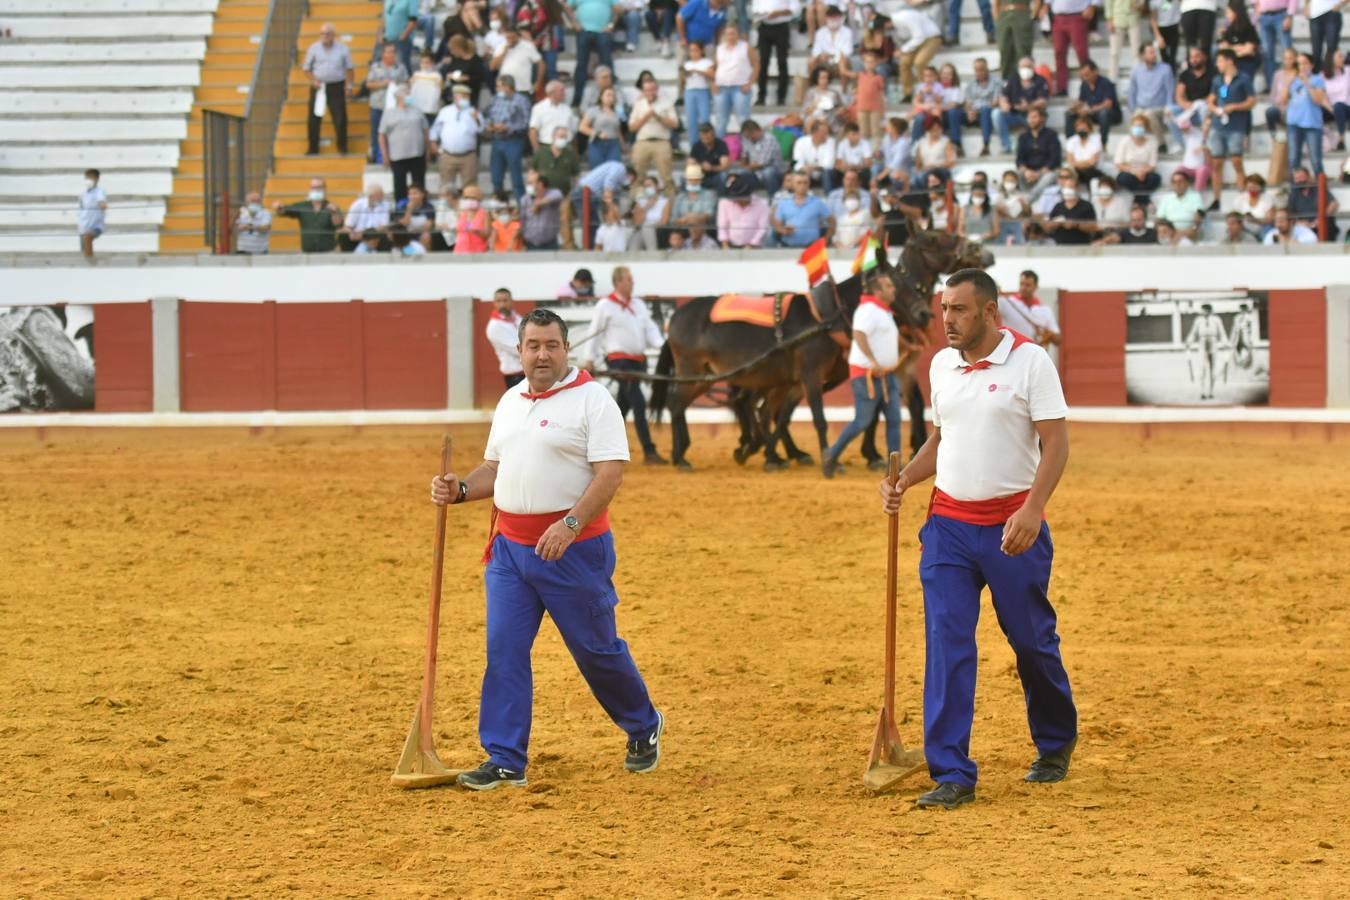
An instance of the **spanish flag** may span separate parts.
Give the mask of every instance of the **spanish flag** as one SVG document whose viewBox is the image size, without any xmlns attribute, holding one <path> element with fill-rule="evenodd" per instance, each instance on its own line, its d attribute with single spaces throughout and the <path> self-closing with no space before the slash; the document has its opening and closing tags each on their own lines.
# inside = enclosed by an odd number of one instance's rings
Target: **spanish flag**
<svg viewBox="0 0 1350 900">
<path fill-rule="evenodd" d="M 821 281 L 830 276 L 829 264 L 826 239 L 820 238 L 805 249 L 799 258 L 798 263 L 806 268 L 809 286 L 813 287 Z"/>
<path fill-rule="evenodd" d="M 852 263 L 851 272 L 855 275 L 866 272 L 877 265 L 876 252 L 881 246 L 868 230 L 860 241 L 858 253 Z"/>
</svg>

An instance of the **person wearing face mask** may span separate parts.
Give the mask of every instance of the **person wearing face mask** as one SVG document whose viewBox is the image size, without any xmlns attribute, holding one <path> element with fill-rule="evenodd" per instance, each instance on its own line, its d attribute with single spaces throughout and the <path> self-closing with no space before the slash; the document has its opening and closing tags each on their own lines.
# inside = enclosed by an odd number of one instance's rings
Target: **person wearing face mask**
<svg viewBox="0 0 1350 900">
<path fill-rule="evenodd" d="M 407 85 L 399 85 L 396 90 L 394 109 L 386 109 L 381 119 L 379 137 L 382 154 L 392 174 L 395 204 L 406 200 L 408 183 L 424 188 L 428 145 L 428 127 L 424 114 L 408 103 L 410 93 Z"/>
<path fill-rule="evenodd" d="M 869 232 L 872 221 L 870 213 L 870 203 L 864 204 L 862 192 L 856 190 L 842 196 L 839 200 L 838 212 L 833 213 L 836 224 L 832 242 L 834 247 L 841 250 L 855 250 L 864 236 Z M 832 201 L 831 208 L 835 209 Z"/>
<path fill-rule="evenodd" d="M 838 221 L 848 209 L 847 201 L 850 197 L 858 200 L 858 205 L 864 210 L 870 210 L 872 198 L 858 172 L 854 171 L 848 171 L 843 174 L 841 186 L 830 192 L 826 198 L 826 205 L 830 212 Z"/>
<path fill-rule="evenodd" d="M 1164 125 L 1169 106 L 1174 102 L 1175 80 L 1171 67 L 1159 61 L 1157 49 L 1152 43 L 1144 43 L 1140 49 L 1138 62 L 1131 71 L 1127 96 L 1127 104 L 1133 124 L 1136 117 L 1143 116 L 1146 124 L 1152 127 L 1160 148 L 1164 147 L 1167 134 Z"/>
<path fill-rule="evenodd" d="M 1098 181 L 1095 194 L 1095 205 L 1098 215 L 1098 221 L 1106 225 L 1120 225 L 1128 221 L 1131 215 L 1130 210 L 1134 206 L 1133 199 L 1127 191 L 1117 190 L 1117 183 L 1108 176 L 1103 176 Z"/>
<path fill-rule="evenodd" d="M 663 249 L 665 230 L 671 216 L 671 202 L 660 190 L 660 184 L 654 176 L 649 176 L 643 180 L 643 187 L 635 201 L 631 212 L 635 233 L 629 249 L 638 250 L 652 250 Z"/>
<path fill-rule="evenodd" d="M 996 240 L 1000 227 L 1000 217 L 989 196 L 987 182 L 983 180 L 973 182 L 967 204 L 961 209 L 958 232 L 967 239 L 987 243 Z"/>
<path fill-rule="evenodd" d="M 1233 212 L 1239 215 L 1245 228 L 1250 229 L 1260 237 L 1273 225 L 1274 205 L 1274 197 L 1266 191 L 1266 183 L 1264 178 L 1255 172 L 1247 175 L 1243 191 L 1237 198 L 1233 205 Z"/>
<path fill-rule="evenodd" d="M 817 30 L 811 46 L 807 70 L 811 71 L 821 67 L 828 69 L 831 74 L 846 79 L 849 72 L 849 59 L 853 53 L 854 37 L 853 30 L 844 24 L 844 12 L 837 7 L 831 5 L 826 12 L 826 27 Z"/>
<path fill-rule="evenodd" d="M 1020 180 L 1014 172 L 1009 171 L 1003 175 L 998 193 L 994 200 L 995 210 L 1000 219 L 998 242 L 1004 245 L 1018 245 L 1024 242 L 1023 224 L 1030 216 L 1031 211 L 1029 202 L 1021 190 Z"/>
<path fill-rule="evenodd" d="M 1117 181 L 1120 187 L 1135 194 L 1135 202 L 1147 207 L 1151 202 L 1151 194 L 1161 185 L 1160 177 L 1156 170 L 1158 162 L 1158 140 L 1148 133 L 1148 117 L 1138 113 L 1131 121 L 1130 136 L 1118 143 L 1113 161 L 1118 170 Z"/>
<path fill-rule="evenodd" d="M 235 224 L 236 242 L 236 255 L 264 255 L 268 253 L 272 216 L 263 206 L 260 192 L 252 191 L 247 194 L 245 204 L 241 209 Z"/>
<path fill-rule="evenodd" d="M 469 185 L 463 190 L 458 205 L 457 235 L 453 250 L 454 254 L 483 253 L 487 251 L 491 228 L 487 211 L 483 207 L 481 190 L 475 185 Z"/>
<path fill-rule="evenodd" d="M 670 221 L 671 227 L 686 228 L 695 225 L 707 226 L 713 222 L 716 214 L 717 195 L 715 191 L 706 188 L 704 174 L 701 168 L 692 160 L 686 165 L 684 190 L 678 193 L 673 200 Z"/>
<path fill-rule="evenodd" d="M 453 104 L 442 108 L 433 122 L 428 135 L 432 152 L 436 157 L 441 187 L 452 186 L 457 188 L 476 183 L 478 170 L 478 141 L 483 125 L 479 112 L 470 104 L 470 88 L 465 84 L 457 84 L 452 87 Z"/>
<path fill-rule="evenodd" d="M 1061 199 L 1052 210 L 1045 226 L 1057 245 L 1088 245 L 1099 230 L 1094 209 L 1091 203 L 1081 199 L 1078 192 L 1078 180 L 1072 168 L 1061 168 L 1058 174 Z"/>
<path fill-rule="evenodd" d="M 521 223 L 516 210 L 504 201 L 498 201 L 492 211 L 492 221 L 490 227 L 490 253 L 509 253 L 522 252 L 524 248 L 521 232 Z"/>
<path fill-rule="evenodd" d="M 1064 144 L 1064 159 L 1075 171 L 1080 184 L 1086 185 L 1105 176 L 1099 167 L 1103 156 L 1102 139 L 1093 126 L 1092 120 L 1086 117 L 1081 117 L 1075 122 L 1073 133 Z"/>
<path fill-rule="evenodd" d="M 1077 101 L 1070 106 L 1066 114 L 1066 125 L 1079 118 L 1088 117 L 1098 127 L 1103 146 L 1109 141 L 1110 130 L 1113 125 L 1120 125 L 1122 118 L 1116 88 L 1113 82 L 1099 73 L 1096 63 L 1089 59 L 1080 69 L 1081 78 Z"/>
<path fill-rule="evenodd" d="M 371 230 L 383 235 L 387 234 L 391 220 L 391 206 L 385 197 L 383 189 L 379 184 L 373 184 L 367 187 L 366 193 L 357 199 L 348 210 L 343 230 L 338 236 L 345 252 L 354 250 L 357 244 L 366 239 L 362 236 Z"/>
<path fill-rule="evenodd" d="M 313 178 L 311 182 L 306 200 L 283 206 L 278 200 L 273 207 L 273 215 L 296 219 L 299 225 L 301 251 L 307 253 L 321 253 L 332 252 L 338 245 L 339 229 L 343 223 L 342 211 L 327 199 L 325 181 L 321 178 Z"/>
<path fill-rule="evenodd" d="M 100 173 L 96 168 L 85 171 L 84 190 L 79 199 L 78 230 L 82 254 L 86 257 L 93 257 L 93 241 L 104 232 L 105 225 L 105 217 L 107 206 L 107 195 L 99 185 Z"/>
<path fill-rule="evenodd" d="M 1018 61 L 1015 77 L 1008 79 L 999 98 L 998 106 L 993 112 L 993 123 L 998 132 L 1004 154 L 1013 153 L 1011 129 L 1027 125 L 1030 112 L 1034 109 L 1044 114 L 1049 102 L 1050 92 L 1048 82 L 1034 71 L 1031 57 L 1025 57 Z"/>
<path fill-rule="evenodd" d="M 393 42 L 383 45 L 379 59 L 372 62 L 368 68 L 364 84 L 366 88 L 370 131 L 370 144 L 367 161 L 371 163 L 382 163 L 386 160 L 379 155 L 379 126 L 386 105 L 393 105 L 388 102 L 388 90 L 390 86 L 405 83 L 409 78 L 409 73 L 398 60 L 396 46 Z"/>
</svg>

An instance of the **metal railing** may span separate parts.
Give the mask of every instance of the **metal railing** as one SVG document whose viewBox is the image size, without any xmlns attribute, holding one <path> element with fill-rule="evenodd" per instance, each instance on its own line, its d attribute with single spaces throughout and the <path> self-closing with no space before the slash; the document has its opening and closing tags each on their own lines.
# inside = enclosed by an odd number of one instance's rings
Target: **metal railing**
<svg viewBox="0 0 1350 900">
<path fill-rule="evenodd" d="M 288 97 L 291 72 L 295 59 L 300 31 L 308 11 L 308 0 L 270 0 L 242 118 L 208 109 L 203 111 L 205 184 L 204 229 L 208 242 L 215 253 L 229 253 L 231 224 L 229 212 L 240 207 L 248 190 L 260 190 L 273 165 L 275 141 L 281 114 Z"/>
</svg>

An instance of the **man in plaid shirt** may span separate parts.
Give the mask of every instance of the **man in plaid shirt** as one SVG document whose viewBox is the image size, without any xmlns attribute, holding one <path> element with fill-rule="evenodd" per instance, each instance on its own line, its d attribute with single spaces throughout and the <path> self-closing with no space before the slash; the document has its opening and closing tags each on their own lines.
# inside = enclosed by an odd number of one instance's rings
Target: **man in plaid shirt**
<svg viewBox="0 0 1350 900">
<path fill-rule="evenodd" d="M 532 105 L 525 96 L 516 92 L 514 78 L 509 75 L 499 75 L 497 82 L 498 91 L 487 109 L 484 130 L 491 140 L 490 171 L 494 194 L 504 190 L 505 169 L 509 166 L 513 191 L 518 201 L 523 196 L 525 188 L 522 166 Z"/>
<path fill-rule="evenodd" d="M 732 168 L 747 171 L 756 176 L 772 198 L 780 186 L 784 164 L 781 146 L 773 136 L 765 132 L 761 125 L 753 119 L 748 119 L 741 127 L 741 156 Z"/>
</svg>

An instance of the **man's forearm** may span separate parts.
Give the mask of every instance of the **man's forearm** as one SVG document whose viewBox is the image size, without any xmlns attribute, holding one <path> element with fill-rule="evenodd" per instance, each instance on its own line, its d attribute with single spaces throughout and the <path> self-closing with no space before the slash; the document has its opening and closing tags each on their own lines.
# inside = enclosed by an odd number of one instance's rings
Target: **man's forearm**
<svg viewBox="0 0 1350 900">
<path fill-rule="evenodd" d="M 595 475 L 588 487 L 571 511 L 583 528 L 607 508 L 622 483 L 624 462 L 620 461 L 608 461 L 594 464 Z"/>
<path fill-rule="evenodd" d="M 489 499 L 494 496 L 494 488 L 497 471 L 496 465 L 485 461 L 465 476 L 462 481 L 468 488 L 464 502 L 468 502 Z"/>
<path fill-rule="evenodd" d="M 1067 464 L 1068 454 L 1068 442 L 1067 425 L 1064 420 L 1055 420 L 1050 428 L 1038 428 L 1041 444 L 1041 459 L 1026 501 L 1024 505 L 1043 512 L 1059 482 Z"/>
</svg>

